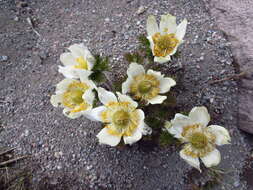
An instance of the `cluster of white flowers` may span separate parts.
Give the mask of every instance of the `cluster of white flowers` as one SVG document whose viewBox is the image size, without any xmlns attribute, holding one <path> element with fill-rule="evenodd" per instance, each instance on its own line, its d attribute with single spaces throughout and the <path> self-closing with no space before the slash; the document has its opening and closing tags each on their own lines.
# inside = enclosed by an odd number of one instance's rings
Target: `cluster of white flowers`
<svg viewBox="0 0 253 190">
<path fill-rule="evenodd" d="M 116 95 L 112 92 L 98 86 L 99 84 L 90 79 L 96 59 L 90 52 L 87 47 L 82 44 L 74 44 L 68 48 L 70 52 L 64 53 L 60 56 L 60 60 L 64 66 L 59 66 L 59 71 L 66 78 L 57 84 L 55 95 L 51 95 L 51 102 L 54 107 L 63 107 L 63 114 L 72 119 L 82 116 L 94 121 L 99 121 L 103 123 L 103 128 L 97 135 L 99 143 L 114 146 L 118 145 L 122 137 L 125 144 L 132 144 L 140 140 L 143 135 L 151 134 L 150 129 L 144 122 L 145 117 L 145 113 L 138 107 L 138 103 L 144 102 L 146 107 L 150 104 L 162 104 L 167 97 L 164 94 L 170 91 L 171 87 L 176 86 L 176 80 L 164 76 L 161 72 L 150 69 L 146 71 L 144 67 L 138 63 L 132 62 L 127 71 L 127 80 L 122 83 L 122 92 L 116 92 Z M 174 119 L 165 123 L 165 127 L 171 135 L 177 138 L 184 144 L 184 148 L 180 152 L 181 157 L 194 167 L 200 170 L 200 166 L 199 157 L 207 168 L 219 164 L 220 160 L 220 154 L 214 145 L 219 145 L 228 144 L 230 140 L 229 132 L 223 127 L 216 125 L 206 126 L 210 120 L 210 115 L 205 107 L 195 107 L 191 111 L 188 117 L 181 114 L 176 114 Z M 154 57 L 154 62 L 164 63 L 170 61 L 172 55 L 176 53 L 178 46 L 183 43 L 183 38 L 186 31 L 187 21 L 183 20 L 178 26 L 176 23 L 176 17 L 168 14 L 162 15 L 159 27 L 154 16 L 149 16 L 147 20 L 147 38 L 150 44 L 150 48 Z M 96 94 L 102 106 L 94 107 L 94 102 L 96 98 Z"/>
</svg>

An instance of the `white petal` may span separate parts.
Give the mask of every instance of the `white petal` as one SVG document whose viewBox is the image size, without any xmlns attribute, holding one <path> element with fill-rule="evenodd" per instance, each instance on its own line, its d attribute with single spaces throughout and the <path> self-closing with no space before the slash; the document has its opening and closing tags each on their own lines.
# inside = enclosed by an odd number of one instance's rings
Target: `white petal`
<svg viewBox="0 0 253 190">
<path fill-rule="evenodd" d="M 91 70 L 93 67 L 95 63 L 95 59 L 90 52 L 86 46 L 84 48 L 84 58 L 86 59 L 88 66 L 88 70 Z"/>
<path fill-rule="evenodd" d="M 89 80 L 89 77 L 92 72 L 87 70 L 79 69 L 77 71 L 76 69 L 77 76 L 80 78 L 81 82 L 85 82 L 85 81 Z"/>
<path fill-rule="evenodd" d="M 123 137 L 125 145 L 126 144 L 130 144 L 131 145 L 136 142 L 140 140 L 142 137 L 142 132 L 140 130 L 136 129 L 136 131 L 131 135 L 133 136 L 125 136 Z"/>
<path fill-rule="evenodd" d="M 151 15 L 150 15 L 147 20 L 147 30 L 148 36 L 152 36 L 156 33 L 159 32 L 158 24 L 157 24 L 155 16 Z"/>
<path fill-rule="evenodd" d="M 122 84 L 122 93 L 125 94 L 129 92 L 130 92 L 130 85 L 131 85 L 133 81 L 132 77 L 128 77 L 126 81 L 123 83 Z"/>
<path fill-rule="evenodd" d="M 187 116 L 183 115 L 184 114 L 177 113 L 174 118 L 170 123 L 171 123 L 172 127 L 167 130 L 177 138 L 182 138 L 181 133 L 183 132 L 183 128 L 187 126 L 189 126 L 193 124 L 192 120 Z"/>
<path fill-rule="evenodd" d="M 154 57 L 154 62 L 163 63 L 169 62 L 171 59 L 169 55 L 165 57 Z"/>
<path fill-rule="evenodd" d="M 140 109 L 135 110 L 137 111 L 139 118 L 140 123 L 141 122 L 144 121 L 145 116 L 144 112 Z M 142 123 L 143 125 L 141 125 L 141 128 L 145 127 L 144 126 L 144 123 Z"/>
<path fill-rule="evenodd" d="M 199 159 L 198 158 L 194 158 L 189 156 L 184 153 L 184 149 L 180 151 L 180 157 L 185 160 L 188 164 L 199 170 L 201 172 Z"/>
<path fill-rule="evenodd" d="M 214 149 L 214 150 L 206 155 L 207 156 L 201 157 L 201 159 L 206 167 L 211 167 L 216 166 L 220 163 L 221 159 L 221 157 L 220 152 L 216 149 Z"/>
<path fill-rule="evenodd" d="M 161 16 L 160 27 L 160 32 L 161 34 L 172 33 L 176 33 L 177 27 L 176 21 L 176 17 L 169 14 L 165 15 L 163 15 Z"/>
<path fill-rule="evenodd" d="M 104 106 L 101 106 L 97 107 L 88 111 L 85 112 L 85 117 L 93 121 L 102 121 L 101 114 L 102 112 L 106 110 L 106 107 Z"/>
<path fill-rule="evenodd" d="M 62 93 L 66 91 L 68 87 L 72 82 L 77 81 L 75 80 L 66 78 L 64 79 L 56 85 L 56 93 Z"/>
<path fill-rule="evenodd" d="M 160 81 L 160 93 L 165 93 L 169 91 L 171 87 L 175 86 L 176 84 L 175 80 L 171 78 L 162 78 Z"/>
<path fill-rule="evenodd" d="M 75 61 L 75 59 L 71 53 L 67 52 L 68 53 L 64 53 L 60 55 L 60 60 L 63 64 L 63 65 L 67 66 L 70 65 L 74 65 L 78 63 Z"/>
<path fill-rule="evenodd" d="M 157 96 L 153 98 L 148 100 L 148 103 L 153 104 L 160 104 L 168 97 L 166 96 L 157 95 Z"/>
<path fill-rule="evenodd" d="M 102 103 L 105 105 L 109 103 L 110 102 L 118 102 L 118 101 L 115 95 L 113 95 L 115 94 L 111 92 L 106 90 L 103 88 L 99 87 L 97 90 L 99 99 L 101 102 Z"/>
<path fill-rule="evenodd" d="M 117 136 L 109 134 L 107 128 L 103 128 L 97 135 L 98 140 L 99 138 L 99 143 L 102 144 L 106 144 L 111 146 L 115 146 L 118 145 L 121 139 L 121 137 L 119 136 Z"/>
<path fill-rule="evenodd" d="M 67 66 L 63 67 L 62 66 L 58 66 L 58 72 L 63 74 L 66 78 L 70 78 L 77 79 L 78 77 L 78 75 L 76 73 L 76 69 L 71 66 Z"/>
<path fill-rule="evenodd" d="M 72 45 L 68 48 L 71 52 L 74 57 L 77 58 L 82 57 L 84 58 L 85 53 L 84 55 L 85 47 L 83 44 L 74 44 Z"/>
<path fill-rule="evenodd" d="M 61 104 L 63 96 L 62 94 L 55 94 L 57 95 L 52 95 L 50 99 L 51 104 L 55 107 L 57 107 Z"/>
<path fill-rule="evenodd" d="M 130 102 L 131 103 L 131 107 L 132 105 L 135 109 L 138 105 L 138 103 L 136 102 L 130 97 L 126 95 L 120 94 L 122 93 L 117 92 L 117 95 L 120 102 Z"/>
<path fill-rule="evenodd" d="M 195 123 L 198 123 L 203 125 L 204 127 L 208 125 L 206 124 L 208 124 L 210 120 L 210 116 L 206 107 L 202 106 L 200 107 L 195 107 L 190 111 L 189 116 L 194 122 L 195 120 Z"/>
<path fill-rule="evenodd" d="M 93 103 L 95 96 L 93 91 L 91 90 L 93 89 L 89 89 L 87 90 L 86 90 L 82 97 L 85 101 L 86 102 L 90 105 L 91 105 L 92 107 Z"/>
<path fill-rule="evenodd" d="M 152 50 L 153 56 L 154 54 L 154 43 L 152 37 L 153 36 L 148 36 L 147 39 L 149 40 L 150 44 L 150 49 Z"/>
<path fill-rule="evenodd" d="M 182 41 L 184 37 L 186 32 L 187 24 L 187 20 L 185 19 L 177 26 L 176 37 L 177 39 L 181 41 L 181 39 Z"/>
<path fill-rule="evenodd" d="M 215 125 L 211 125 L 207 127 L 208 131 L 209 131 L 216 136 L 216 142 L 214 142 L 218 145 L 220 145 L 229 144 L 231 140 L 231 138 L 229 134 L 228 130 L 221 126 Z"/>
<path fill-rule="evenodd" d="M 70 112 L 70 109 L 66 108 L 63 109 L 63 114 L 69 118 L 71 119 L 75 119 L 83 115 L 83 113 L 81 112 L 72 112 L 74 113 Z"/>
<path fill-rule="evenodd" d="M 158 80 L 160 81 L 163 77 L 164 75 L 161 74 L 161 72 L 152 70 L 153 69 L 149 69 L 147 72 L 147 74 L 155 76 L 157 79 Z"/>
<path fill-rule="evenodd" d="M 131 63 L 127 71 L 127 74 L 129 77 L 133 77 L 137 75 L 144 74 L 145 72 L 144 68 L 143 66 L 133 62 L 134 63 Z"/>
</svg>

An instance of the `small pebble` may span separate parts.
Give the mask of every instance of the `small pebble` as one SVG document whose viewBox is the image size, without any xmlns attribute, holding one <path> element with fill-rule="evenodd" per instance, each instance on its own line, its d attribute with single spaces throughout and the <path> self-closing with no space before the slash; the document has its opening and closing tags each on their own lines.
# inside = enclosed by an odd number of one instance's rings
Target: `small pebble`
<svg viewBox="0 0 253 190">
<path fill-rule="evenodd" d="M 0 58 L 0 62 L 3 62 L 8 60 L 8 56 L 4 55 L 1 55 Z"/>
<path fill-rule="evenodd" d="M 140 6 L 137 11 L 136 13 L 139 15 L 143 13 L 145 11 L 145 7 L 144 6 Z"/>
</svg>

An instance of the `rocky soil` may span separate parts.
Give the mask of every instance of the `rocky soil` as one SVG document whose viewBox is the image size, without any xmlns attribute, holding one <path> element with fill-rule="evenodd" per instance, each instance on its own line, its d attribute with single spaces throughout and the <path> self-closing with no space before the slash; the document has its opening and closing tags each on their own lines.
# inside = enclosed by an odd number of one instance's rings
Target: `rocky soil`
<svg viewBox="0 0 253 190">
<path fill-rule="evenodd" d="M 250 189 L 249 178 L 251 160 L 250 137 L 238 130 L 238 82 L 231 80 L 211 84 L 215 80 L 220 79 L 233 75 L 237 72 L 231 49 L 231 45 L 225 33 L 219 29 L 213 16 L 206 7 L 204 2 L 197 0 L 126 0 L 122 1 L 112 0 L 63 0 L 59 1 L 51 0 L 42 1 L 38 0 L 22 1 L 0 0 L 0 118 L 5 131 L 1 133 L 0 142 L 2 146 L 16 147 L 16 154 L 32 154 L 29 162 L 33 175 L 31 189 L 129 189 L 162 189 L 175 190 L 194 189 L 203 187 L 210 178 L 206 170 L 201 174 L 181 160 L 178 153 L 180 149 L 174 146 L 160 146 L 156 143 L 145 139 L 131 146 L 113 148 L 99 144 L 95 136 L 101 130 L 101 124 L 90 121 L 84 118 L 73 120 L 64 117 L 62 110 L 54 108 L 49 102 L 50 96 L 54 93 L 55 85 L 64 77 L 57 72 L 60 54 L 71 44 L 84 42 L 94 53 L 110 56 L 112 71 L 109 76 L 115 81 L 119 80 L 124 74 L 129 64 L 122 58 L 125 53 L 137 49 L 138 45 L 137 37 L 145 32 L 146 17 L 151 14 L 158 15 L 169 13 L 176 15 L 179 21 L 186 17 L 189 22 L 185 42 L 180 48 L 180 57 L 174 59 L 172 63 L 163 66 L 163 72 L 167 75 L 175 74 L 177 69 L 184 74 L 180 77 L 180 83 L 173 90 L 177 96 L 177 110 L 190 111 L 195 105 L 205 105 L 209 109 L 212 119 L 211 123 L 221 125 L 229 129 L 232 137 L 232 143 L 218 148 L 222 154 L 222 161 L 219 167 L 230 171 L 213 189 L 245 190 Z M 246 167 L 248 175 L 244 175 Z"/>
</svg>

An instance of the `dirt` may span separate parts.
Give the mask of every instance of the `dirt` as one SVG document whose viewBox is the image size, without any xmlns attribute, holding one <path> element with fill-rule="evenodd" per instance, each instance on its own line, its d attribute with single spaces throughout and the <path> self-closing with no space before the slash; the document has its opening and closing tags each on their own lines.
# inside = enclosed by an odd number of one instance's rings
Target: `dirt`
<svg viewBox="0 0 253 190">
<path fill-rule="evenodd" d="M 161 66 L 163 73 L 170 76 L 178 69 L 183 73 L 178 84 L 173 90 L 177 97 L 177 105 L 175 109 L 189 112 L 193 106 L 204 105 L 208 108 L 212 118 L 211 123 L 221 125 L 229 129 L 232 137 L 232 144 L 217 148 L 222 152 L 222 161 L 219 167 L 230 171 L 214 189 L 247 190 L 247 180 L 240 175 L 250 154 L 250 139 L 237 129 L 238 101 L 238 85 L 236 81 L 229 80 L 221 83 L 209 84 L 212 80 L 220 79 L 235 73 L 235 69 L 230 44 L 224 33 L 217 28 L 215 21 L 210 15 L 203 2 L 198 0 L 168 0 L 164 1 L 140 0 L 127 0 L 123 1 L 109 0 L 80 0 L 72 1 L 68 0 L 26 1 L 28 5 L 20 5 L 20 1 L 0 0 L 0 56 L 7 56 L 9 59 L 0 62 L 0 118 L 5 131 L 1 134 L 0 141 L 1 145 L 15 147 L 18 154 L 31 154 L 32 158 L 29 163 L 33 174 L 31 189 L 153 189 L 180 190 L 204 186 L 209 179 L 206 171 L 201 175 L 179 158 L 179 148 L 172 146 L 163 147 L 151 141 L 145 139 L 131 146 L 113 148 L 106 146 L 99 145 L 95 136 L 101 129 L 101 124 L 90 121 L 84 118 L 73 120 L 63 117 L 62 110 L 54 108 L 49 102 L 50 96 L 54 93 L 55 85 L 64 77 L 56 71 L 60 63 L 59 56 L 71 44 L 84 42 L 92 52 L 110 56 L 112 70 L 110 76 L 115 82 L 124 75 L 129 63 L 123 60 L 123 55 L 138 48 L 137 36 L 145 32 L 146 17 L 151 14 L 158 15 L 169 13 L 177 16 L 179 21 L 186 17 L 189 22 L 185 42 L 180 48 L 180 57 L 174 59 L 171 64 Z M 140 6 L 145 6 L 145 11 L 140 14 L 136 14 Z M 33 27 L 27 22 L 27 17 L 33 21 Z"/>
</svg>

